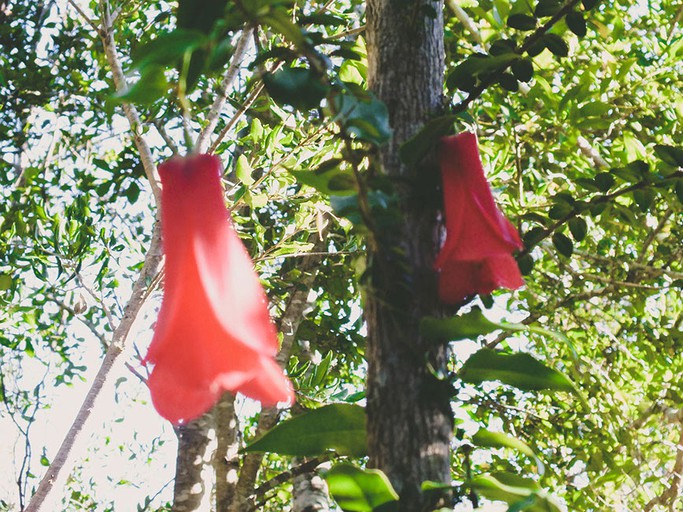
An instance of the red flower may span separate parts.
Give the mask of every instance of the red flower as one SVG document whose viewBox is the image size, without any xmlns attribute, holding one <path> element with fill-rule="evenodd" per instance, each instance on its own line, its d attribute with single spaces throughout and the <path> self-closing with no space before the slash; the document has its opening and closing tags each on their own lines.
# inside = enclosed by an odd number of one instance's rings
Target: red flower
<svg viewBox="0 0 683 512">
<path fill-rule="evenodd" d="M 440 159 L 443 187 L 446 230 L 445 244 L 436 258 L 435 267 L 439 272 L 439 296 L 444 303 L 457 304 L 472 294 L 487 294 L 498 288 L 516 289 L 524 285 L 517 263 L 511 254 L 523 246 L 515 228 L 502 214 L 496 206 L 480 160 L 475 133 L 464 132 L 458 135 L 443 138 Z"/>
<path fill-rule="evenodd" d="M 174 158 L 158 166 L 163 187 L 161 204 L 163 245 L 165 256 L 165 280 L 164 295 L 153 338 L 144 362 L 154 364 L 148 383 L 154 405 L 162 416 L 174 423 L 191 420 L 207 411 L 225 391 L 240 392 L 267 405 L 293 400 L 292 386 L 274 359 L 278 346 L 276 332 L 268 314 L 266 298 L 245 248 L 233 229 L 224 203 L 220 176 L 221 166 L 218 158 L 210 155 L 196 155 L 185 158 Z"/>
</svg>

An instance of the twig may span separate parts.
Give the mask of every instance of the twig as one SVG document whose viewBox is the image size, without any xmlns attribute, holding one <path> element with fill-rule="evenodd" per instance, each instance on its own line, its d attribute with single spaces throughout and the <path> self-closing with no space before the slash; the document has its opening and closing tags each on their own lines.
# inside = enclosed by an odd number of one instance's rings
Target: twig
<svg viewBox="0 0 683 512">
<path fill-rule="evenodd" d="M 68 2 L 79 14 L 96 32 L 100 29 L 99 28 L 95 21 L 88 16 L 87 15 L 74 0 L 68 0 Z"/>
<path fill-rule="evenodd" d="M 305 474 L 310 472 L 322 464 L 330 460 L 333 455 L 325 455 L 311 459 L 289 470 L 283 472 L 270 479 L 255 489 L 251 497 L 254 498 L 263 495 L 269 491 L 299 475 Z M 256 506 L 249 509 L 252 510 L 257 510 Z"/>
<path fill-rule="evenodd" d="M 209 142 L 209 138 L 216 126 L 222 110 L 226 102 L 229 91 L 237 75 L 243 60 L 249 48 L 249 45 L 253 31 L 253 27 L 245 26 L 242 31 L 237 43 L 228 68 L 223 77 L 219 91 L 207 117 L 207 124 L 201 131 L 195 145 L 196 151 L 200 153 L 204 151 Z"/>
<path fill-rule="evenodd" d="M 470 33 L 478 44 L 483 45 L 484 43 L 478 28 L 476 25 L 463 9 L 456 3 L 456 0 L 447 0 L 448 7 L 452 10 L 457 19 L 461 22 Z"/>
<path fill-rule="evenodd" d="M 57 492 L 62 491 L 79 451 L 74 448 L 85 440 L 83 434 L 92 413 L 98 407 L 108 405 L 108 398 L 102 392 L 105 386 L 109 386 L 122 362 L 120 356 L 126 347 L 127 337 L 142 306 L 148 282 L 155 274 L 161 259 L 160 245 L 161 238 L 158 222 L 153 231 L 151 243 L 142 268 L 136 281 L 120 322 L 113 334 L 111 342 L 100 367 L 74 421 L 56 455 L 24 512 L 52 511 L 58 509 L 53 502 L 57 500 Z"/>
<path fill-rule="evenodd" d="M 163 123 L 160 119 L 154 119 L 152 122 L 160 136 L 161 136 L 166 144 L 171 150 L 174 156 L 180 154 L 179 149 L 177 145 L 173 139 L 169 136 Z"/>
<path fill-rule="evenodd" d="M 58 306 L 61 310 L 65 311 L 74 317 L 79 319 L 91 332 L 95 336 L 98 338 L 102 347 L 106 349 L 108 344 L 106 338 L 100 332 L 94 323 L 83 315 L 78 313 L 72 308 L 56 297 L 50 294 L 46 294 L 46 298 Z"/>
<path fill-rule="evenodd" d="M 590 158 L 595 165 L 601 168 L 605 168 L 606 169 L 610 167 L 609 163 L 593 148 L 589 141 L 582 136 L 577 137 L 577 144 L 582 153 L 589 158 Z"/>
<path fill-rule="evenodd" d="M 241 117 L 250 107 L 258 97 L 264 88 L 264 83 L 259 83 L 233 115 L 226 125 L 221 131 L 207 152 L 213 154 L 219 145 Z"/>
</svg>

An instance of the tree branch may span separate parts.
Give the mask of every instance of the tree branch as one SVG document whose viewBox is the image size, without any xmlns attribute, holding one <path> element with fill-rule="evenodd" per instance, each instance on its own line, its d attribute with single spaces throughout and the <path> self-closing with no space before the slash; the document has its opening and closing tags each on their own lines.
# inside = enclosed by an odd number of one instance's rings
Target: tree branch
<svg viewBox="0 0 683 512">
<path fill-rule="evenodd" d="M 59 492 L 63 490 L 76 458 L 81 452 L 74 447 L 84 442 L 84 432 L 93 411 L 98 408 L 109 404 L 109 397 L 102 392 L 106 386 L 110 386 L 123 362 L 120 357 L 126 347 L 127 337 L 142 306 L 148 282 L 154 277 L 161 260 L 161 241 L 159 223 L 154 226 L 151 243 L 142 268 L 133 288 L 131 295 L 118 326 L 112 335 L 112 339 L 99 370 L 82 404 L 76 417 L 54 459 L 40 483 L 36 492 L 24 512 L 52 511 L 59 508 L 56 504 Z"/>
<path fill-rule="evenodd" d="M 242 31 L 237 43 L 228 68 L 225 73 L 218 93 L 207 117 L 207 123 L 201 131 L 195 146 L 195 150 L 200 153 L 205 151 L 209 138 L 216 126 L 222 110 L 226 102 L 229 91 L 236 77 L 246 53 L 247 53 L 253 32 L 251 27 L 245 26 Z"/>
<path fill-rule="evenodd" d="M 161 192 L 155 164 L 150 148 L 142 136 L 142 125 L 137 110 L 133 104 L 124 101 L 123 106 L 124 112 L 129 122 L 134 141 L 140 155 L 144 170 L 151 187 L 157 205 L 159 205 Z M 107 0 L 100 0 L 100 7 L 102 11 L 102 25 L 99 29 L 98 33 L 102 41 L 107 60 L 112 71 L 112 77 L 117 93 L 127 90 L 127 85 L 120 61 L 117 54 L 116 44 L 113 35 L 113 28 L 109 5 Z"/>
</svg>

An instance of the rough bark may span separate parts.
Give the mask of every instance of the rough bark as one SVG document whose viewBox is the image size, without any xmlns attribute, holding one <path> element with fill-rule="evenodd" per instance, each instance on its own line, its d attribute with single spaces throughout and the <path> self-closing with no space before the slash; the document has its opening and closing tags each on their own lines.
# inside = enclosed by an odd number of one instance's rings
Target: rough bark
<svg viewBox="0 0 683 512">
<path fill-rule="evenodd" d="M 216 450 L 215 443 L 216 439 L 213 414 L 209 412 L 185 425 L 178 426 L 175 430 L 178 441 L 178 445 L 174 486 L 173 512 L 203 512 L 215 509 L 212 502 L 213 472 L 211 461 Z"/>
<path fill-rule="evenodd" d="M 239 458 L 238 454 L 239 446 L 239 431 L 238 418 L 234 407 L 235 397 L 232 393 L 226 393 L 216 406 L 214 410 L 217 428 L 217 447 L 213 464 L 216 476 L 216 510 L 220 511 L 227 510 L 229 506 L 234 500 L 235 488 L 238 479 L 239 465 Z"/>
<path fill-rule="evenodd" d="M 450 482 L 450 444 L 452 428 L 452 416 L 448 394 L 435 375 L 446 373 L 446 347 L 429 345 L 419 334 L 419 322 L 423 316 L 441 314 L 432 262 L 439 244 L 437 187 L 438 173 L 434 165 L 428 162 L 416 168 L 408 168 L 401 163 L 398 153 L 399 146 L 417 132 L 424 123 L 441 110 L 444 63 L 442 1 L 420 0 L 367 0 L 367 19 L 368 77 L 370 89 L 387 105 L 393 130 L 393 139 L 379 151 L 378 159 L 385 173 L 394 179 L 400 200 L 401 220 L 391 232 L 376 233 L 376 248 L 369 253 L 370 281 L 366 290 L 365 313 L 368 329 L 368 371 L 367 398 L 369 465 L 384 470 L 400 496 L 400 512 L 414 512 L 432 509 L 431 498 L 420 491 L 421 483 L 426 480 Z"/>
<path fill-rule="evenodd" d="M 327 485 L 324 479 L 320 476 L 316 470 L 312 470 L 295 476 L 293 480 L 293 493 L 292 512 L 330 512 L 330 507 Z M 292 462 L 293 468 L 306 463 L 304 459 L 295 458 Z"/>
</svg>

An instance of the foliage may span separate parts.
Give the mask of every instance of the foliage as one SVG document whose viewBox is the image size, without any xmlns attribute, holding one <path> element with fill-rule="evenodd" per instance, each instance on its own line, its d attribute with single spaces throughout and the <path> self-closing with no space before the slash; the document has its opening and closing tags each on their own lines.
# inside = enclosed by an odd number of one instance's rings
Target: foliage
<svg viewBox="0 0 683 512">
<path fill-rule="evenodd" d="M 364 11 L 362 1 L 208 1 L 193 12 L 192 2 L 111 2 L 117 52 L 131 87 L 117 92 L 100 36 L 70 3 L 0 1 L 0 150 L 0 224 L 1 418 L 22 442 L 8 480 L 20 483 L 0 498 L 0 508 L 23 507 L 56 449 L 36 444 L 32 429 L 49 410 L 64 406 L 54 396 L 92 374 L 117 325 L 151 239 L 155 205 L 134 134 L 144 136 L 157 163 L 179 151 L 210 122 L 212 106 L 244 26 L 256 27 L 209 142 L 226 167 L 224 181 L 233 219 L 266 285 L 274 318 L 287 321 L 293 298 L 303 296 L 308 305 L 298 319 L 287 369 L 296 386 L 298 403 L 313 411 L 280 424 L 250 447 L 289 430 L 301 438 L 326 429 L 333 436 L 304 451 L 273 442 L 256 485 L 264 485 L 291 467 L 291 455 L 304 456 L 333 448 L 335 465 L 326 475 L 333 496 L 344 510 L 388 510 L 394 491 L 383 476 L 365 470 L 356 430 L 341 429 L 339 410 L 362 419 L 364 351 L 361 289 L 366 285 L 364 248 L 395 219 L 393 188 L 370 158 L 392 135 L 386 108 L 367 88 L 367 56 L 362 31 Z M 524 290 L 475 299 L 472 306 L 447 319 L 425 318 L 422 326 L 425 336 L 452 347 L 451 374 L 434 376 L 451 394 L 456 423 L 452 482 L 423 482 L 425 492 L 451 492 L 454 510 L 503 500 L 511 510 L 633 510 L 674 504 L 675 466 L 683 421 L 682 361 L 683 215 L 683 35 L 676 1 L 448 1 L 446 7 L 446 113 L 430 122 L 400 150 L 405 163 L 414 166 L 446 133 L 475 128 L 497 201 L 522 234 L 525 245 L 517 260 L 527 280 Z M 120 496 L 90 478 L 107 443 L 95 443 L 90 459 L 69 483 L 68 510 L 109 510 Z M 170 479 L 173 461 L 162 446 L 174 437 L 169 428 L 113 449 L 149 465 L 157 461 Z M 134 348 L 142 353 L 158 300 L 156 276 L 133 334 Z M 171 498 L 168 486 L 141 489 L 139 510 L 165 510 Z M 285 484 L 254 498 L 263 510 L 282 510 L 294 491 Z M 144 387 L 128 372 L 117 395 L 126 404 L 144 395 Z M 251 444 L 258 420 L 248 406 L 237 423 Z M 75 2 L 97 24 L 105 2 Z M 141 125 L 130 128 L 123 107 L 131 103 L 138 109 Z M 131 489 L 125 468 L 109 488 Z M 145 378 L 134 350 L 126 361 Z M 136 416 L 116 412 L 123 424 Z"/>
</svg>

